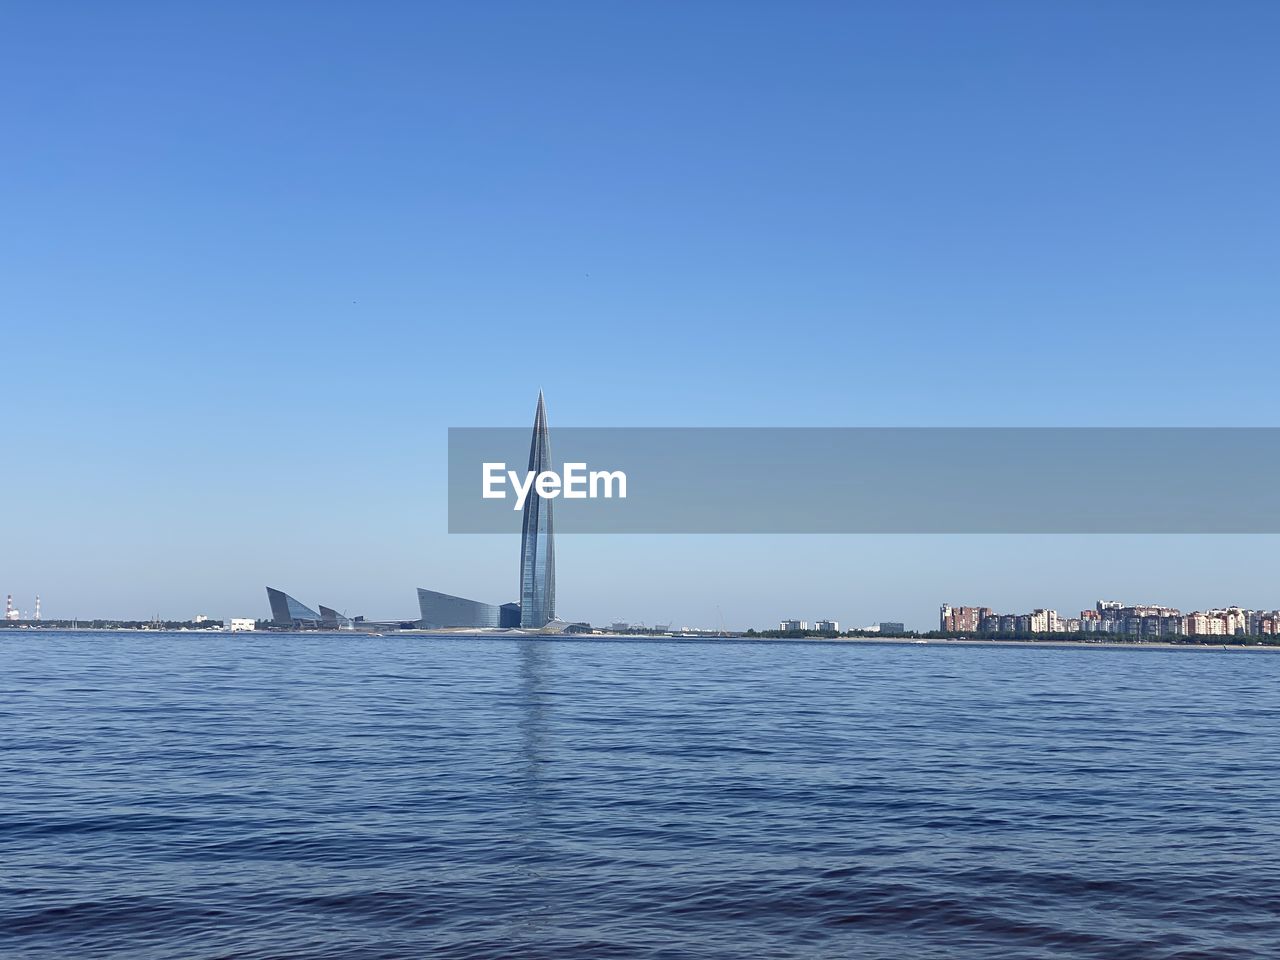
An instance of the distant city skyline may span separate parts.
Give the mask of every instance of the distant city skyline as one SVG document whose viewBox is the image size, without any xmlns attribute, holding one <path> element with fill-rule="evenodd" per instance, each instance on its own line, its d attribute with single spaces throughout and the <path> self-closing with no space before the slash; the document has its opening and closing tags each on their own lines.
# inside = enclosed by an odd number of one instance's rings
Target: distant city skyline
<svg viewBox="0 0 1280 960">
<path fill-rule="evenodd" d="M 820 17 L 780 5 L 700 5 L 663 9 L 571 4 L 489 13 L 468 4 L 378 7 L 84 6 L 71 18 L 46 4 L 12 10 L 0 46 L 12 151 L 1 184 L 5 417 L 0 585 L 26 610 L 41 593 L 45 616 L 265 616 L 264 583 L 376 617 L 413 617 L 415 588 L 442 583 L 463 597 L 512 598 L 515 537 L 448 535 L 443 475 L 449 426 L 526 426 L 528 399 L 544 386 L 563 426 L 1280 425 L 1265 358 L 1277 352 L 1280 132 L 1271 122 L 1280 8 L 1255 2 L 1239 17 L 1200 4 L 1027 6 L 927 3 L 906 6 L 828 5 Z M 1276 606 L 1276 536 L 563 536 L 557 541 L 557 612 L 584 619 L 760 626 L 797 614 L 929 628 L 942 598 L 974 598 L 1004 610 L 1083 609 L 1103 595 L 1158 598 L 1184 609 Z"/>
<path fill-rule="evenodd" d="M 1074 634 L 1125 635 L 1144 637 L 1273 636 L 1280 634 L 1280 604 L 1259 609 L 1230 605 L 1186 612 L 1168 605 L 1100 599 L 1093 607 L 1080 610 L 1078 617 L 1051 607 L 1038 607 L 1026 613 L 1007 613 L 983 606 L 953 606 L 945 603 L 940 607 L 938 629 L 944 633 L 994 635 Z"/>
<path fill-rule="evenodd" d="M 863 616 L 846 619 L 826 613 L 807 617 L 776 616 L 744 621 L 732 611 L 716 610 L 702 619 L 653 616 L 619 617 L 576 617 L 597 627 L 622 624 L 626 626 L 746 630 L 772 629 L 775 622 L 779 629 L 825 629 L 818 624 L 835 624 L 833 631 L 877 629 L 888 623 L 917 633 L 940 629 L 956 632 L 1010 632 L 1005 626 L 984 631 L 981 625 L 983 614 L 1018 621 L 1020 630 L 1035 632 L 1072 632 L 1082 629 L 1071 605 L 1049 606 L 1043 596 L 1031 602 L 1004 606 L 933 604 L 931 620 L 918 621 L 894 617 Z M 1128 614 L 1174 617 L 1188 622 L 1191 617 L 1224 619 L 1222 631 L 1202 620 L 1184 630 L 1189 636 L 1237 633 L 1225 618 L 1244 613 L 1247 624 L 1260 626 L 1263 635 L 1280 631 L 1280 600 L 1254 604 L 1210 602 L 1191 607 L 1149 598 L 1141 600 L 1099 600 L 1079 608 L 1083 617 L 1089 617 L 1091 610 L 1101 614 L 1104 604 Z M 313 628 L 327 625 L 334 630 L 356 615 L 371 621 L 417 621 L 419 617 L 403 599 L 395 611 L 369 610 L 358 604 L 340 611 L 321 605 L 318 612 L 278 590 L 267 588 L 268 602 L 234 614 L 281 623 L 294 621 Z M 24 621 L 86 619 L 150 620 L 155 617 L 175 621 L 210 619 L 231 620 L 233 615 L 206 604 L 197 611 L 161 612 L 87 610 L 73 613 L 34 606 L 36 615 L 21 606 L 21 596 L 7 595 L 5 619 Z M 819 602 L 812 608 L 823 611 L 835 610 L 839 604 Z M 973 619 L 955 620 L 951 627 L 946 626 L 948 613 Z M 1173 633 L 1168 623 L 1159 629 Z M 460 597 L 445 598 L 472 604 Z M 1041 614 L 1048 619 L 1037 627 Z M 419 588 L 416 594 L 430 593 Z"/>
</svg>

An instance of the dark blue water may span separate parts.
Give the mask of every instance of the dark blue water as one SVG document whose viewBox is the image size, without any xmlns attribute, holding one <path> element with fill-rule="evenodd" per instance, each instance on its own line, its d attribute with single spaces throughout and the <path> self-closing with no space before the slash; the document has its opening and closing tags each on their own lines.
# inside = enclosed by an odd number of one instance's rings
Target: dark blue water
<svg viewBox="0 0 1280 960">
<path fill-rule="evenodd" d="M 1185 652 L 768 643 L 648 643 L 271 636 L 31 635 L 0 634 L 0 954 L 7 958 L 790 958 L 1280 957 L 1280 655 L 1254 652 Z"/>
</svg>

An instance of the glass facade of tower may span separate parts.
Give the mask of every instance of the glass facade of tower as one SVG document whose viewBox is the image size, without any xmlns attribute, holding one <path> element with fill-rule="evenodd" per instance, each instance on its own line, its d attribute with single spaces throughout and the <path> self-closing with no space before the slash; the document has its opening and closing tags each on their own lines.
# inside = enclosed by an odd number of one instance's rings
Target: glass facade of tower
<svg viewBox="0 0 1280 960">
<path fill-rule="evenodd" d="M 552 500 L 540 497 L 535 490 L 530 492 L 523 511 L 520 586 L 521 627 L 540 628 L 555 618 L 555 571 Z M 536 412 L 528 468 L 534 475 L 544 470 L 553 470 L 544 400 L 540 390 Z"/>
</svg>

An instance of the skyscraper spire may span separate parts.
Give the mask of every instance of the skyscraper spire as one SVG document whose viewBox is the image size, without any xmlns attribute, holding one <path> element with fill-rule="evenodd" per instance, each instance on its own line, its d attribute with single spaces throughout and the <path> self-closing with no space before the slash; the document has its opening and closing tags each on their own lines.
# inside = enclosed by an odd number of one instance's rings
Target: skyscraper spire
<svg viewBox="0 0 1280 960">
<path fill-rule="evenodd" d="M 540 628 L 555 618 L 555 570 L 552 501 L 539 496 L 535 490 L 531 491 L 524 505 L 522 528 L 521 569 L 521 627 Z M 535 416 L 528 470 L 535 475 L 545 470 L 553 470 L 543 392 L 540 388 Z"/>
</svg>

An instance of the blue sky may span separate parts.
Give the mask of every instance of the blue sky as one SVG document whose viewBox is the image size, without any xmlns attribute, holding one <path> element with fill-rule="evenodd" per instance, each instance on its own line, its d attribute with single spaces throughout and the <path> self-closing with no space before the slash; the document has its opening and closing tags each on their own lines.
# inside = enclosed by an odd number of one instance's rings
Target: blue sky
<svg viewBox="0 0 1280 960">
<path fill-rule="evenodd" d="M 517 543 L 498 537 L 447 537 L 442 490 L 447 426 L 525 424 L 542 386 L 558 425 L 1275 425 L 1280 141 L 1274 120 L 1280 9 L 1269 3 L 1043 3 L 735 4 L 6 4 L 1 32 L 0 343 L 6 404 L 0 592 L 43 595 L 49 615 L 263 615 L 263 583 L 368 615 L 410 615 L 418 584 L 499 601 L 515 591 Z M 575 537 L 559 544 L 561 614 L 700 623 L 763 624 L 788 615 L 929 623 L 939 601 L 1073 608 L 1107 594 L 1193 606 L 1232 602 L 1276 606 L 1275 538 Z"/>
</svg>

